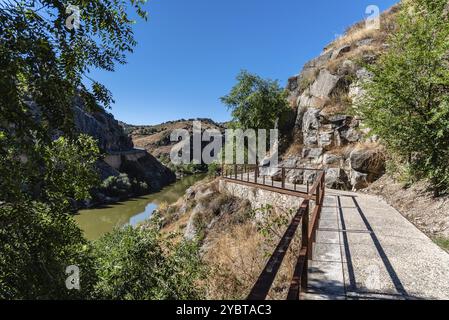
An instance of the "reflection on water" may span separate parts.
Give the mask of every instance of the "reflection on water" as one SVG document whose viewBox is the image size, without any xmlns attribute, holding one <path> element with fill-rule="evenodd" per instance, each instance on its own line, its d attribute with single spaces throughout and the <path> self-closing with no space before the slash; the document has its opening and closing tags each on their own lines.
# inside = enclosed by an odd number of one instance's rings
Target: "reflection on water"
<svg viewBox="0 0 449 320">
<path fill-rule="evenodd" d="M 184 178 L 172 185 L 165 188 L 160 192 L 111 205 L 107 205 L 100 208 L 80 211 L 79 215 L 74 217 L 80 227 L 84 232 L 87 239 L 94 240 L 111 231 L 116 227 L 124 226 L 128 224 L 135 225 L 149 218 L 154 211 L 162 203 L 173 203 L 183 196 L 186 190 L 192 185 L 198 181 L 204 179 L 206 175 L 197 175 Z"/>
</svg>

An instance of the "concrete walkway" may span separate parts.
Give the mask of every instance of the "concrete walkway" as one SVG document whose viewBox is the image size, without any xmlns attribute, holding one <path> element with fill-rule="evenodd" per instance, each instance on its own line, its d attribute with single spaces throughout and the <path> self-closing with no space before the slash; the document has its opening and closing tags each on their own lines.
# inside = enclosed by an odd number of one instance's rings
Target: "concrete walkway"
<svg viewBox="0 0 449 320">
<path fill-rule="evenodd" d="M 303 295 L 303 299 L 449 299 L 449 255 L 397 211 L 379 197 L 351 192 L 327 190 L 317 236 L 317 240 L 313 248 L 313 258 L 309 265 L 309 292 Z M 306 192 L 306 186 L 286 183 L 285 189 Z M 257 183 L 282 188 L 281 183 L 257 178 Z M 242 181 L 255 182 L 254 172 L 243 176 Z"/>
<path fill-rule="evenodd" d="M 303 299 L 449 299 L 449 255 L 435 244 L 397 211 L 378 197 L 354 193 L 329 190 L 326 197 L 313 254 L 313 258 L 309 267 L 309 290 Z"/>
</svg>

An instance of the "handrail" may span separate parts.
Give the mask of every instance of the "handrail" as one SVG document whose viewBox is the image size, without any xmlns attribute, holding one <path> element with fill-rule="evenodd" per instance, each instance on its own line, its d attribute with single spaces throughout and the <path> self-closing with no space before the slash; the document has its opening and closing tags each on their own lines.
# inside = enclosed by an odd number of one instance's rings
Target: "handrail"
<svg viewBox="0 0 449 320">
<path fill-rule="evenodd" d="M 245 184 L 249 183 L 254 185 L 261 186 L 262 188 L 286 194 L 294 195 L 313 200 L 314 196 L 309 196 L 317 191 L 317 184 L 323 178 L 324 170 L 322 169 L 317 169 L 298 167 L 285 167 L 281 166 L 277 167 L 268 167 L 252 165 L 238 165 L 226 166 L 222 165 L 221 172 L 221 176 L 223 179 L 227 179 L 239 182 Z M 301 190 L 302 184 L 295 181 L 287 181 L 288 173 L 293 170 L 312 171 L 319 173 L 312 187 L 312 192 L 309 191 L 309 181 L 306 181 L 307 190 Z M 277 174 L 266 174 L 266 170 L 274 171 Z"/>
<path fill-rule="evenodd" d="M 312 169 L 321 172 L 316 178 L 310 190 L 307 184 L 307 192 L 303 192 L 297 191 L 296 184 L 294 184 L 294 190 L 303 200 L 295 215 L 292 219 L 284 234 L 257 280 L 248 296 L 247 300 L 261 300 L 266 299 L 276 276 L 281 266 L 287 251 L 297 231 L 299 224 L 301 224 L 301 244 L 287 297 L 288 300 L 295 300 L 300 299 L 302 293 L 306 292 L 308 285 L 308 262 L 312 257 L 313 252 L 312 248 L 315 241 L 325 195 L 325 171 L 321 169 Z M 235 164 L 234 170 L 226 170 L 222 167 L 221 177 L 226 179 L 252 185 L 261 186 L 280 192 L 283 190 L 293 191 L 286 188 L 286 178 L 285 171 L 293 169 L 298 170 L 309 170 L 304 168 L 290 168 L 280 167 L 274 169 L 281 169 L 281 187 L 275 187 L 273 178 L 271 181 L 271 187 L 266 185 L 265 177 L 263 177 L 263 184 L 259 184 L 259 168 L 271 168 L 267 167 L 253 166 L 254 172 L 248 170 L 246 165 L 241 172 L 238 172 L 238 168 Z M 251 180 L 250 172 L 254 174 Z M 313 209 L 311 206 L 313 202 Z"/>
</svg>

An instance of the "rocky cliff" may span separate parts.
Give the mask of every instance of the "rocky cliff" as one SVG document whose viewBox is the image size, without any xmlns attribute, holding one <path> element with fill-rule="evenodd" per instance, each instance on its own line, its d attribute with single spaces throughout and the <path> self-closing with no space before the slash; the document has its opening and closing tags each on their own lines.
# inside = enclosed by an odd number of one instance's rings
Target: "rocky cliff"
<svg viewBox="0 0 449 320">
<path fill-rule="evenodd" d="M 387 46 L 386 41 L 388 35 L 394 27 L 394 20 L 398 7 L 394 7 L 381 15 L 381 30 L 367 28 L 363 21 L 349 28 L 345 35 L 328 45 L 320 55 L 305 64 L 301 72 L 288 80 L 289 103 L 297 111 L 292 144 L 284 155 L 283 164 L 288 167 L 305 166 L 327 169 L 327 187 L 342 189 L 362 189 L 383 175 L 385 168 L 385 155 L 377 137 L 369 135 L 370 129 L 365 127 L 362 119 L 352 115 L 351 111 L 363 95 L 362 83 L 369 80 L 370 74 L 364 66 L 374 62 Z M 313 172 L 301 172 L 295 171 L 289 176 L 290 180 L 300 183 L 313 180 Z"/>
<path fill-rule="evenodd" d="M 104 111 L 100 111 L 91 113 L 86 112 L 81 104 L 74 107 L 74 121 L 78 130 L 93 137 L 98 140 L 99 146 L 104 152 L 113 152 L 130 150 L 134 147 L 131 139 L 124 131 L 117 120 L 114 119 L 113 115 Z"/>
<path fill-rule="evenodd" d="M 97 139 L 101 151 L 106 155 L 104 159 L 99 161 L 97 166 L 102 180 L 104 180 L 111 176 L 118 176 L 122 173 L 126 173 L 131 179 L 144 182 L 154 191 L 159 189 L 175 181 L 176 177 L 171 170 L 159 162 L 156 158 L 142 150 L 135 150 L 131 137 L 125 132 L 123 127 L 119 123 L 112 115 L 102 110 L 96 112 L 90 113 L 85 110 L 79 103 L 74 108 L 74 120 L 76 127 L 80 132 L 85 133 Z M 133 157 L 134 152 L 140 155 L 137 157 Z"/>
</svg>

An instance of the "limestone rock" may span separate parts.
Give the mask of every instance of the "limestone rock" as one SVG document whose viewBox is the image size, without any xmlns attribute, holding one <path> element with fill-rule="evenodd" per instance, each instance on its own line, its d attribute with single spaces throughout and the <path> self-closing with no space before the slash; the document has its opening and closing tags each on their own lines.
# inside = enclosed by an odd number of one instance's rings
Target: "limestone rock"
<svg viewBox="0 0 449 320">
<path fill-rule="evenodd" d="M 356 44 L 358 47 L 370 45 L 374 40 L 375 39 L 370 38 L 366 38 L 361 40 L 360 40 L 356 42 Z"/>
<path fill-rule="evenodd" d="M 335 154 L 329 153 L 325 153 L 323 157 L 323 164 L 326 165 L 336 165 L 340 164 L 342 160 L 342 156 Z"/>
<path fill-rule="evenodd" d="M 309 185 L 311 185 L 316 181 L 317 177 L 318 176 L 317 171 L 313 170 L 305 170 L 304 173 L 304 184 L 309 183 Z"/>
<path fill-rule="evenodd" d="M 318 146 L 322 148 L 327 150 L 331 148 L 333 146 L 334 138 L 333 140 L 334 135 L 333 131 L 327 131 L 323 132 L 320 132 L 318 136 Z"/>
<path fill-rule="evenodd" d="M 349 185 L 349 181 L 348 177 L 346 173 L 343 169 L 337 168 L 328 168 L 326 171 L 325 183 L 328 188 L 340 190 L 344 190 L 348 189 Z"/>
<path fill-rule="evenodd" d="M 340 134 L 346 141 L 351 142 L 358 142 L 361 138 L 362 137 L 361 133 L 357 130 L 353 128 L 349 128 L 346 130 L 341 132 Z"/>
<path fill-rule="evenodd" d="M 335 59 L 339 58 L 351 50 L 351 46 L 349 45 L 345 45 L 335 50 L 332 55 L 331 59 Z"/>
<path fill-rule="evenodd" d="M 111 114 L 101 111 L 92 113 L 88 113 L 80 103 L 77 103 L 74 107 L 74 122 L 78 131 L 89 135 L 97 140 L 100 148 L 104 151 L 108 152 L 111 151 L 120 151 L 132 149 L 133 145 L 131 139 L 125 133 L 123 129 Z"/>
<path fill-rule="evenodd" d="M 350 174 L 351 184 L 354 191 L 355 191 L 368 187 L 369 183 L 368 178 L 368 174 L 362 173 L 355 170 L 351 170 L 351 176 Z"/>
<path fill-rule="evenodd" d="M 322 98 L 327 98 L 333 90 L 337 84 L 340 79 L 340 77 L 332 75 L 328 70 L 324 69 L 322 70 L 321 70 L 319 75 L 317 79 L 311 87 L 310 92 L 311 95 L 315 97 Z"/>
<path fill-rule="evenodd" d="M 304 114 L 303 119 L 303 123 L 302 128 L 303 132 L 306 132 L 310 130 L 318 130 L 320 126 L 320 122 L 319 118 L 320 110 L 315 108 L 309 108 Z"/>
<path fill-rule="evenodd" d="M 350 154 L 349 159 L 351 164 L 351 168 L 356 171 L 378 177 L 384 173 L 385 169 L 385 160 L 383 155 L 381 151 L 377 149 L 367 148 L 361 147 L 353 150 Z"/>
<path fill-rule="evenodd" d="M 303 150 L 303 158 L 310 158 L 308 159 L 318 158 L 322 156 L 323 152 L 323 148 L 306 148 L 304 149 Z"/>
<path fill-rule="evenodd" d="M 188 222 L 184 232 L 184 237 L 185 239 L 190 241 L 195 239 L 198 233 L 198 231 L 195 225 L 196 216 L 206 209 L 200 202 L 192 211 Z"/>
<path fill-rule="evenodd" d="M 311 89 L 306 89 L 298 99 L 297 104 L 299 108 L 303 107 L 318 108 L 323 108 L 327 100 L 323 97 L 319 97 L 313 96 L 310 90 Z"/>
</svg>

